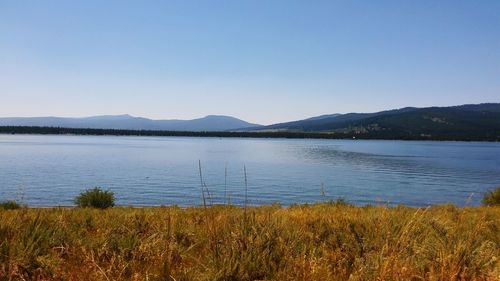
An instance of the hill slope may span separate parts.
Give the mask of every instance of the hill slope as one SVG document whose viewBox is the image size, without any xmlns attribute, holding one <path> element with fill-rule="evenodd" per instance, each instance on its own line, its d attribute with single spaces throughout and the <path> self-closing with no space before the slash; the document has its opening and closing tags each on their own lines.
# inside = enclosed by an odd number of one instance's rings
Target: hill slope
<svg viewBox="0 0 500 281">
<path fill-rule="evenodd" d="M 500 103 L 488 103 L 490 104 L 467 105 L 444 107 L 413 108 L 411 107 L 373 113 L 351 113 L 322 118 L 314 118 L 256 128 L 257 131 L 325 132 L 330 133 L 351 134 L 355 136 L 375 138 L 417 138 L 424 137 L 454 139 L 496 139 L 500 138 Z"/>
</svg>

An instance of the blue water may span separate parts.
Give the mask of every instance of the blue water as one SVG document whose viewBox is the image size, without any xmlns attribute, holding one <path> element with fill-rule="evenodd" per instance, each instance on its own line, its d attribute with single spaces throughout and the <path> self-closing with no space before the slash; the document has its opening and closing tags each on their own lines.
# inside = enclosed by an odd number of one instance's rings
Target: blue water
<svg viewBox="0 0 500 281">
<path fill-rule="evenodd" d="M 119 205 L 147 206 L 152 205 L 169 205 L 192 206 L 201 204 L 201 196 L 198 160 L 201 160 L 204 181 L 212 195 L 212 203 L 222 203 L 228 196 L 233 204 L 243 204 L 245 189 L 243 166 L 247 168 L 249 203 L 255 205 L 277 202 L 287 205 L 294 203 L 316 202 L 342 197 L 357 205 L 374 204 L 404 204 L 412 206 L 424 206 L 440 203 L 453 203 L 460 206 L 479 204 L 483 193 L 487 190 L 500 185 L 500 143 L 407 141 L 324 140 L 298 140 L 274 139 L 159 137 L 67 136 L 0 135 L 0 200 L 15 199 L 32 206 L 68 206 L 73 204 L 72 199 L 81 191 L 90 187 L 97 186 L 114 191 Z M 224 171 L 227 164 L 227 179 Z"/>
</svg>

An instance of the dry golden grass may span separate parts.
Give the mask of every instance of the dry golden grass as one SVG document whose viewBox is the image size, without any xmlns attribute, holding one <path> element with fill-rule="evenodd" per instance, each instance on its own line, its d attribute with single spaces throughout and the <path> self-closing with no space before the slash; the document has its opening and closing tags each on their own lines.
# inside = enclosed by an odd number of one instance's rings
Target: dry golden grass
<svg viewBox="0 0 500 281">
<path fill-rule="evenodd" d="M 440 206 L 427 209 L 372 207 L 352 207 L 339 204 L 320 204 L 285 208 L 272 206 L 244 209 L 233 207 L 221 207 L 180 209 L 175 207 L 134 209 L 130 208 L 114 208 L 106 210 L 84 209 L 24 209 L 0 211 L 0 280 L 500 280 L 499 256 L 500 252 L 500 207 L 456 208 L 452 206 Z"/>
</svg>

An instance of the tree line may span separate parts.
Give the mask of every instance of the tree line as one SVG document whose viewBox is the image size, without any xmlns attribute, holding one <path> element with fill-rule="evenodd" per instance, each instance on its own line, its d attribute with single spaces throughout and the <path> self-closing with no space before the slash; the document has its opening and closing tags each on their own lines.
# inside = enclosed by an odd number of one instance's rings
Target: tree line
<svg viewBox="0 0 500 281">
<path fill-rule="evenodd" d="M 418 134 L 406 131 L 396 132 L 393 130 L 382 131 L 354 132 L 303 132 L 293 131 L 261 132 L 239 131 L 168 131 L 146 130 L 112 129 L 74 128 L 50 127 L 24 126 L 0 126 L 0 134 L 29 134 L 52 135 L 87 135 L 136 136 L 167 136 L 190 137 L 228 137 L 251 138 L 278 138 L 301 139 L 378 139 L 401 140 L 440 140 L 473 141 L 500 141 L 500 134 L 494 134 L 454 133 L 448 133 L 429 135 Z"/>
</svg>

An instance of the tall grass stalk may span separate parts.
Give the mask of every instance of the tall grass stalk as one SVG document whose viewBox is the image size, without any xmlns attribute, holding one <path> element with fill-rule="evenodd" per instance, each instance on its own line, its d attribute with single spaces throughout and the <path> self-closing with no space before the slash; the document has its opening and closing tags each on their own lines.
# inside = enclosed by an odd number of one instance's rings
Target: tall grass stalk
<svg viewBox="0 0 500 281">
<path fill-rule="evenodd" d="M 244 163 L 244 175 L 245 191 L 244 206 L 245 214 L 245 218 L 246 216 L 247 211 L 248 197 L 248 184 L 247 173 L 246 166 Z"/>
<path fill-rule="evenodd" d="M 227 194 L 227 162 L 225 162 L 224 177 L 224 204 L 227 205 L 228 205 Z"/>
<path fill-rule="evenodd" d="M 201 160 L 199 160 L 199 173 L 200 181 L 201 191 L 203 207 L 206 208 L 206 204 L 205 191 L 203 178 L 202 173 Z"/>
</svg>

